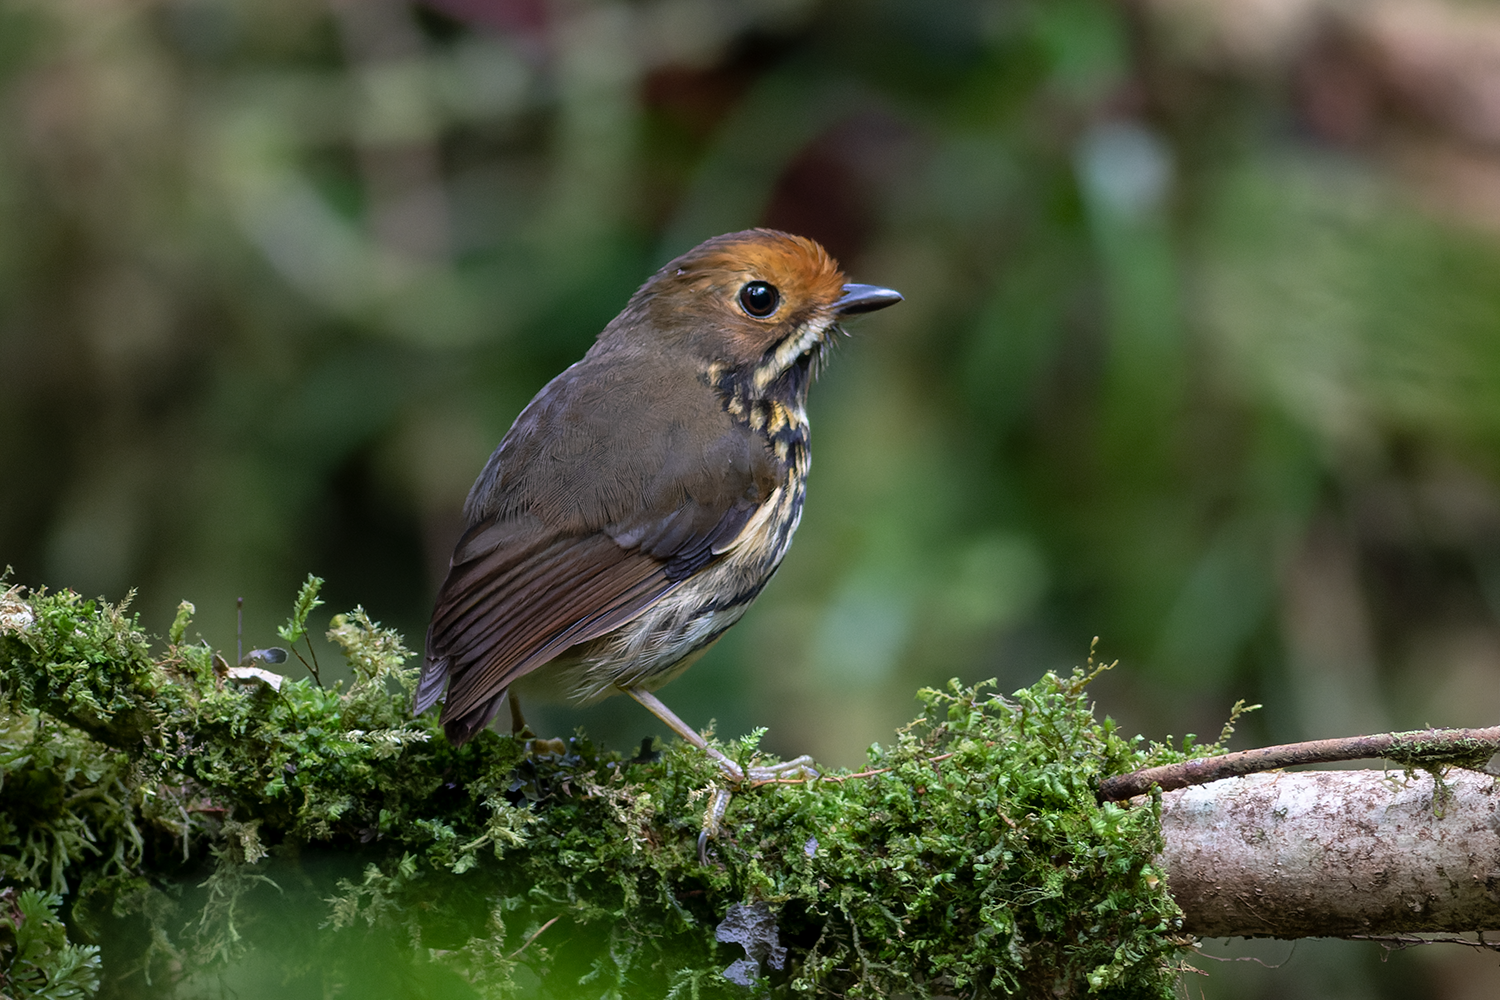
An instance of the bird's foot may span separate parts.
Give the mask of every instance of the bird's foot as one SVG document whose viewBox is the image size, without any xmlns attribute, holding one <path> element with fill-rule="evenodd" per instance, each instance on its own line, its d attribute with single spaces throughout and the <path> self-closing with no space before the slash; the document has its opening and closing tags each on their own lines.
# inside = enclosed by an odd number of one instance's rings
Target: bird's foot
<svg viewBox="0 0 1500 1000">
<path fill-rule="evenodd" d="M 790 760 L 771 765 L 751 767 L 746 776 L 751 785 L 782 780 L 808 780 L 820 777 L 820 773 L 814 766 L 813 759 L 806 754 Z"/>
<path fill-rule="evenodd" d="M 785 780 L 806 780 L 821 777 L 811 757 L 804 754 L 791 760 L 769 765 L 752 766 L 747 770 L 710 745 L 703 748 L 718 764 L 730 787 L 737 789 L 747 784 L 751 786 Z"/>
<path fill-rule="evenodd" d="M 727 780 L 727 787 L 713 786 L 705 811 L 697 844 L 700 863 L 708 865 L 707 851 L 708 843 L 717 837 L 722 828 L 722 822 L 735 790 L 740 788 L 748 782 L 751 787 L 784 779 L 812 779 L 820 776 L 810 756 L 805 755 L 772 765 L 753 766 L 746 770 L 711 746 L 705 748 L 720 766 Z"/>
<path fill-rule="evenodd" d="M 669 726 L 677 735 L 709 756 L 717 763 L 724 776 L 725 787 L 712 786 L 698 842 L 700 860 L 707 865 L 707 843 L 717 836 L 734 791 L 749 786 L 785 780 L 805 780 L 820 777 L 810 757 L 804 756 L 773 765 L 751 766 L 748 770 L 727 756 L 679 718 L 652 693 L 632 686 L 623 686 L 620 690 L 628 694 Z"/>
</svg>

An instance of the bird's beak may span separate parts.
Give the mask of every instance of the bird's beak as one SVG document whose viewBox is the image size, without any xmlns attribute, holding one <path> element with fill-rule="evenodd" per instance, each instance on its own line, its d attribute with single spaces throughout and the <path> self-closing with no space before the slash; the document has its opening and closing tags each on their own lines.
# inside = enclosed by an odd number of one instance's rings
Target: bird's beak
<svg viewBox="0 0 1500 1000">
<path fill-rule="evenodd" d="M 887 307 L 903 300 L 903 296 L 895 290 L 878 286 L 863 284 L 844 284 L 842 288 L 843 295 L 833 303 L 833 307 L 840 316 L 846 316 L 874 311 Z"/>
</svg>

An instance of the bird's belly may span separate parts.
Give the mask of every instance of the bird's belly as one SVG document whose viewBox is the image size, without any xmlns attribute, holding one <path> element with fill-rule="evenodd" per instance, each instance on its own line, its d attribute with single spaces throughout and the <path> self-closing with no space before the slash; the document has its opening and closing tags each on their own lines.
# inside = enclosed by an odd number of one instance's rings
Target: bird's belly
<svg viewBox="0 0 1500 1000">
<path fill-rule="evenodd" d="M 680 674 L 745 613 L 781 563 L 800 518 L 803 495 L 800 477 L 773 492 L 719 559 L 688 578 L 635 619 L 615 631 L 574 648 L 537 673 L 552 673 L 551 682 L 563 685 L 572 699 L 584 703 L 600 700 L 629 685 L 654 691 Z"/>
</svg>

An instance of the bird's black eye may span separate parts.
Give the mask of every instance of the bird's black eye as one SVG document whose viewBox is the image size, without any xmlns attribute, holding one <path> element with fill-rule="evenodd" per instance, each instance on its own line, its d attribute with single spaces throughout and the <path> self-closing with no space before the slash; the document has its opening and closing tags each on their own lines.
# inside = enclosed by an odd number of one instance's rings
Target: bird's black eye
<svg viewBox="0 0 1500 1000">
<path fill-rule="evenodd" d="M 780 302 L 780 295 L 775 287 L 763 281 L 752 281 L 743 286 L 739 294 L 739 301 L 743 309 L 752 317 L 763 318 L 774 313 Z"/>
</svg>

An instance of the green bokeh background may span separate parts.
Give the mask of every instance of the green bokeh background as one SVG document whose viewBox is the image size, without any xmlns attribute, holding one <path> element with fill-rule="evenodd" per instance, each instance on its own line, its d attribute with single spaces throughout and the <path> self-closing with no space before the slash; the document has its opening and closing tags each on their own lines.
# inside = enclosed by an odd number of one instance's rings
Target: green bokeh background
<svg viewBox="0 0 1500 1000">
<path fill-rule="evenodd" d="M 583 350 L 641 280 L 672 255 L 713 234 L 763 223 L 821 239 L 855 279 L 898 287 L 906 303 L 854 323 L 810 401 L 815 458 L 803 526 L 779 576 L 744 622 L 664 695 L 688 721 L 734 736 L 764 724 L 769 749 L 847 766 L 914 713 L 918 685 L 996 676 L 1007 690 L 1085 659 L 1092 636 L 1120 667 L 1097 685 L 1100 709 L 1147 736 L 1216 732 L 1237 697 L 1266 705 L 1240 729 L 1240 745 L 1426 725 L 1493 725 L 1500 711 L 1500 228 L 1429 198 L 1376 144 L 1334 141 L 1283 76 L 1247 71 L 1206 42 L 1194 4 L 1048 0 L 642 0 L 447 0 L 429 7 L 384 0 L 0 0 L 0 559 L 19 581 L 120 598 L 132 587 L 148 628 L 163 632 L 179 599 L 195 601 L 204 638 L 232 649 L 237 596 L 245 599 L 245 642 L 266 645 L 308 570 L 326 577 L 329 612 L 358 604 L 418 641 L 474 474 L 528 398 Z M 1232 945 L 1280 967 L 1206 961 L 1185 988 L 1208 997 L 1470 997 L 1500 990 L 1493 959 L 1428 950 L 1382 962 L 1373 944 Z M 536 727 L 628 746 L 661 727 L 626 699 L 583 710 L 535 707 Z"/>
</svg>

